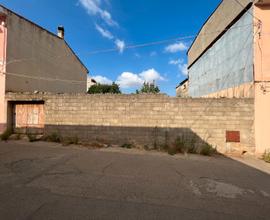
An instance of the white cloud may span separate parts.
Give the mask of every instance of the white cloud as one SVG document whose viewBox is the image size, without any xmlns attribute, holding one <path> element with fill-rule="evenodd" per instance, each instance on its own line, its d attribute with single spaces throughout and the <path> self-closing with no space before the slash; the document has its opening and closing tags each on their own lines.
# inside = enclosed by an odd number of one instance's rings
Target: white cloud
<svg viewBox="0 0 270 220">
<path fill-rule="evenodd" d="M 138 75 L 143 79 L 144 83 L 145 82 L 151 83 L 155 81 L 157 81 L 164 80 L 164 79 L 156 70 L 152 68 L 153 69 L 151 69 L 144 71 Z"/>
<path fill-rule="evenodd" d="M 109 79 L 108 78 L 103 76 L 98 75 L 96 76 L 91 77 L 97 81 L 97 83 L 104 84 L 112 84 L 113 82 Z"/>
<path fill-rule="evenodd" d="M 184 62 L 182 61 L 184 60 L 179 59 L 177 60 L 170 60 L 169 63 L 171 65 L 178 65 Z"/>
<path fill-rule="evenodd" d="M 79 0 L 79 3 L 88 11 L 86 12 L 92 15 L 95 15 L 101 10 L 99 6 L 100 4 L 100 0 Z"/>
<path fill-rule="evenodd" d="M 94 16 L 98 16 L 109 26 L 114 26 L 118 27 L 119 26 L 117 22 L 113 20 L 112 16 L 110 12 L 102 8 L 101 6 L 105 4 L 110 4 L 109 0 L 78 0 L 80 5 L 86 10 L 89 15 Z M 108 30 L 104 28 L 105 23 L 101 26 L 97 24 L 96 23 L 95 27 L 98 32 L 104 37 L 110 40 L 114 40 L 114 44 L 115 44 L 120 53 L 123 53 L 126 46 L 126 45 L 124 41 L 119 39 Z"/>
<path fill-rule="evenodd" d="M 121 40 L 117 39 L 116 38 L 115 44 L 120 53 L 124 53 L 123 52 L 125 48 L 125 42 Z"/>
<path fill-rule="evenodd" d="M 188 66 L 185 62 L 184 64 L 184 60 L 180 59 L 176 59 L 178 60 L 170 60 L 169 63 L 171 65 L 175 65 L 177 66 L 179 70 L 182 75 L 187 76 L 188 74 Z M 181 76 L 180 74 L 179 76 Z"/>
<path fill-rule="evenodd" d="M 111 15 L 108 11 L 104 10 L 102 10 L 100 14 L 101 18 L 110 26 L 118 26 L 118 23 L 117 22 L 113 20 Z"/>
<path fill-rule="evenodd" d="M 137 88 L 143 85 L 144 82 L 146 82 L 150 83 L 164 80 L 160 73 L 159 73 L 154 69 L 150 69 L 137 74 L 129 72 L 123 72 L 118 78 L 116 82 L 118 84 L 119 84 L 122 89 L 133 88 Z"/>
<path fill-rule="evenodd" d="M 104 37 L 108 39 L 112 40 L 114 37 L 111 32 L 110 32 L 107 30 L 96 24 L 95 26 L 97 31 Z"/>
<path fill-rule="evenodd" d="M 174 53 L 187 50 L 187 46 L 182 42 L 178 42 L 180 43 L 177 43 L 169 45 L 165 48 L 165 52 L 172 53 Z"/>
<path fill-rule="evenodd" d="M 185 76 L 189 75 L 188 74 L 188 65 L 186 64 L 179 64 L 179 68 L 182 75 L 183 74 Z"/>
<path fill-rule="evenodd" d="M 123 72 L 118 78 L 116 82 L 116 83 L 121 86 L 120 87 L 125 89 L 126 88 L 131 88 L 138 87 L 142 85 L 144 81 L 136 74 L 129 72 Z"/>
<path fill-rule="evenodd" d="M 118 23 L 112 19 L 112 18 L 111 14 L 107 11 L 102 9 L 101 6 L 102 0 L 79 0 L 79 2 L 84 8 L 87 12 L 88 14 L 93 15 L 99 15 L 103 20 L 105 22 L 110 26 L 118 26 Z"/>
</svg>

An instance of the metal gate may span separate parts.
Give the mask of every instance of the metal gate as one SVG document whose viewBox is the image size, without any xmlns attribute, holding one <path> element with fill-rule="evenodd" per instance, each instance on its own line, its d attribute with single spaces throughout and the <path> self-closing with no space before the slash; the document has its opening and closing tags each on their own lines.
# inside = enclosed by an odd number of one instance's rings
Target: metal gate
<svg viewBox="0 0 270 220">
<path fill-rule="evenodd" d="M 14 131 L 15 133 L 26 134 L 43 134 L 44 130 L 44 117 L 45 119 L 44 110 L 44 104 L 22 103 L 24 104 L 15 104 L 14 107 L 14 123 L 13 121 L 14 127 Z"/>
</svg>

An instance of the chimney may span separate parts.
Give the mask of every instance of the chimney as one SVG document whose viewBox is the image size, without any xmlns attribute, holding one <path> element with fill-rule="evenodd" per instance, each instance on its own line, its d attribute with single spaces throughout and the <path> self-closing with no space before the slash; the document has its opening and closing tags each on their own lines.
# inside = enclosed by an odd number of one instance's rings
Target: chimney
<svg viewBox="0 0 270 220">
<path fill-rule="evenodd" d="M 59 38 L 64 39 L 65 31 L 63 26 L 59 26 L 58 29 L 58 34 L 57 34 Z"/>
<path fill-rule="evenodd" d="M 6 26 L 7 15 L 2 8 L 0 8 L 0 25 L 4 26 L 5 28 Z"/>
</svg>

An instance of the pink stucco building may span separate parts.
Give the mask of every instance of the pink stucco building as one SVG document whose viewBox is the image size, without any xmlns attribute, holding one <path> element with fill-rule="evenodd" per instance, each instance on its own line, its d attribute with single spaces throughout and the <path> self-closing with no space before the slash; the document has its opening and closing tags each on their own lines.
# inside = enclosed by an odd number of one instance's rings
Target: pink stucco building
<svg viewBox="0 0 270 220">
<path fill-rule="evenodd" d="M 0 133 L 5 130 L 7 118 L 6 114 L 7 108 L 5 101 L 5 92 L 32 92 L 36 91 L 62 93 L 66 92 L 71 93 L 83 93 L 86 91 L 88 70 L 75 54 L 64 39 L 64 27 L 58 27 L 58 34 L 52 33 L 36 24 L 0 5 Z"/>
</svg>

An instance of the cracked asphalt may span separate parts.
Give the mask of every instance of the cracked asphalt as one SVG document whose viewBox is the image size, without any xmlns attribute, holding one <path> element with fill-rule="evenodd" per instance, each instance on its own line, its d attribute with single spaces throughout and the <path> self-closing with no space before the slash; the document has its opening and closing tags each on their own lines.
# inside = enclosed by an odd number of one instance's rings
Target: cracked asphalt
<svg viewBox="0 0 270 220">
<path fill-rule="evenodd" d="M 69 146 L 63 147 L 57 144 L 41 142 L 33 143 L 10 141 L 12 142 L 0 142 L 0 219 L 6 220 L 13 219 L 145 219 L 263 219 L 269 219 L 270 203 L 270 175 L 238 161 L 223 157 L 177 156 L 173 157 L 165 154 L 132 150 L 114 149 L 97 150 Z"/>
</svg>

